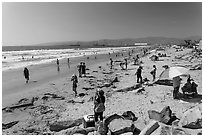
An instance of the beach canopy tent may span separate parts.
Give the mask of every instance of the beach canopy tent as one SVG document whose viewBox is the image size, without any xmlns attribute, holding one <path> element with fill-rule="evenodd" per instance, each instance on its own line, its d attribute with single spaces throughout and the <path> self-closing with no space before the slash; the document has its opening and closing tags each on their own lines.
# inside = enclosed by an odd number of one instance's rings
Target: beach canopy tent
<svg viewBox="0 0 204 137">
<path fill-rule="evenodd" d="M 185 76 L 189 75 L 188 72 L 190 70 L 185 67 L 181 66 L 172 66 L 174 67 L 170 67 L 166 69 L 160 74 L 159 78 L 160 80 L 163 79 L 171 79 L 177 76 Z"/>
</svg>

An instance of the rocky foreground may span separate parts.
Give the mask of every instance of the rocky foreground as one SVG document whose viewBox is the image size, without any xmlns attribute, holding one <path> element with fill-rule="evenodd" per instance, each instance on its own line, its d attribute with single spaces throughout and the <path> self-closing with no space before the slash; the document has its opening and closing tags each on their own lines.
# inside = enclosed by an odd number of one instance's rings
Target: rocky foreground
<svg viewBox="0 0 204 137">
<path fill-rule="evenodd" d="M 202 134 L 202 55 L 198 52 L 196 52 L 191 49 L 185 49 L 182 51 L 177 51 L 171 48 L 164 52 L 168 55 L 164 57 L 160 57 L 158 61 L 151 61 L 150 57 L 155 53 L 148 54 L 141 59 L 141 64 L 143 67 L 142 75 L 146 82 L 142 84 L 136 83 L 136 78 L 135 73 L 138 66 L 133 64 L 132 58 L 134 55 L 128 57 L 128 70 L 121 70 L 119 63 L 124 60 L 120 58 L 114 61 L 114 69 L 110 69 L 108 62 L 103 63 L 99 66 L 90 66 L 87 70 L 87 76 L 80 79 L 78 88 L 79 96 L 75 98 L 70 86 L 68 89 L 66 85 L 69 78 L 61 80 L 55 83 L 51 83 L 43 90 L 42 94 L 28 98 L 24 98 L 18 101 L 17 103 L 2 109 L 2 134 L 17 135 L 21 134 L 26 135 L 32 134 L 49 135 L 71 135 L 75 134 L 96 135 L 117 135 L 121 134 L 138 135 L 193 135 Z M 184 98 L 180 88 L 180 97 L 177 101 L 173 99 L 171 81 L 159 81 L 159 80 L 152 82 L 152 77 L 150 73 L 153 65 L 157 65 L 157 78 L 164 69 L 162 66 L 166 65 L 170 66 L 175 65 L 183 65 L 189 68 L 191 77 L 197 85 L 198 95 L 193 98 Z M 83 116 L 93 114 L 93 99 L 96 88 L 101 88 L 105 91 L 106 103 L 105 102 L 106 109 L 104 113 L 104 121 L 100 123 L 97 123 L 95 127 L 83 128 Z M 186 78 L 182 77 L 182 83 L 181 88 L 186 82 Z"/>
</svg>

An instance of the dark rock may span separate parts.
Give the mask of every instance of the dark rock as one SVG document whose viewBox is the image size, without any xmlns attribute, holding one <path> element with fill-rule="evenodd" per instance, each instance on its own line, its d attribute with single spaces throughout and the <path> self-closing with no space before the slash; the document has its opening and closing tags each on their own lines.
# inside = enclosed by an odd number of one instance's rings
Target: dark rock
<svg viewBox="0 0 204 137">
<path fill-rule="evenodd" d="M 202 128 L 202 110 L 201 106 L 196 106 L 198 107 L 195 107 L 191 109 L 190 109 L 184 113 L 178 124 L 180 126 L 187 128 L 195 129 L 199 129 Z"/>
</svg>

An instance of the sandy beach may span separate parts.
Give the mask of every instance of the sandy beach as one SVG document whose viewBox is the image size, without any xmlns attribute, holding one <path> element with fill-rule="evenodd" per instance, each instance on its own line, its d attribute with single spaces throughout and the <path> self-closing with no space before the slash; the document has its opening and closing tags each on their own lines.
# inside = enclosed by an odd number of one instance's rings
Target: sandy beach
<svg viewBox="0 0 204 137">
<path fill-rule="evenodd" d="M 2 108 L 8 107 L 20 102 L 19 100 L 24 99 L 29 101 L 33 99 L 33 104 L 30 106 L 22 107 L 8 111 L 2 110 L 2 121 L 4 124 L 9 122 L 18 121 L 16 124 L 9 128 L 2 130 L 2 134 L 16 135 L 23 134 L 27 135 L 30 134 L 49 134 L 53 135 L 58 134 L 66 134 L 65 130 L 56 131 L 50 130 L 50 125 L 54 122 L 75 120 L 83 117 L 84 115 L 93 114 L 93 98 L 97 87 L 101 86 L 105 93 L 106 101 L 105 105 L 106 109 L 103 116 L 106 117 L 115 114 L 121 115 L 126 111 L 132 111 L 138 119 L 134 123 L 135 127 L 142 131 L 147 126 L 150 121 L 147 111 L 150 110 L 161 111 L 166 106 L 170 106 L 170 108 L 177 118 L 181 119 L 184 112 L 193 107 L 202 105 L 202 69 L 194 70 L 190 70 L 189 73 L 195 82 L 198 85 L 197 90 L 201 98 L 199 98 L 188 100 L 181 100 L 183 99 L 174 100 L 172 95 L 173 87 L 169 86 L 156 84 L 146 85 L 142 85 L 144 91 L 138 92 L 138 89 L 134 89 L 130 91 L 118 92 L 119 90 L 136 85 L 136 78 L 135 73 L 139 65 L 133 65 L 132 57 L 138 54 L 142 55 L 142 51 L 139 49 L 130 54 L 131 56 L 128 55 L 129 51 L 124 52 L 124 54 L 116 57 L 116 53 L 109 55 L 106 54 L 89 56 L 87 60 L 87 56 L 75 58 L 70 60 L 70 64 L 69 67 L 65 59 L 60 61 L 60 70 L 59 72 L 55 62 L 47 64 L 29 67 L 31 75 L 29 84 L 25 84 L 22 70 L 19 69 L 2 73 Z M 182 51 L 175 52 L 175 48 L 166 48 L 165 51 L 168 57 L 160 57 L 158 61 L 151 61 L 150 58 L 154 53 L 141 57 L 142 65 L 143 68 L 142 73 L 143 79 L 146 78 L 152 83 L 152 77 L 150 73 L 153 65 L 157 66 L 156 80 L 158 78 L 160 73 L 164 70 L 163 65 L 173 66 L 174 65 L 184 65 L 190 68 L 198 64 L 202 64 L 202 58 L 193 58 L 190 62 L 187 57 L 192 56 L 192 49 L 185 49 Z M 71 75 L 74 73 L 78 75 L 77 66 L 81 60 L 82 61 L 86 62 L 87 70 L 87 76 L 79 79 L 77 90 L 79 94 L 83 92 L 83 96 L 74 97 L 74 93 L 72 90 Z M 119 65 L 120 61 L 124 61 L 124 58 L 128 58 L 128 70 L 121 70 Z M 191 134 L 197 134 L 203 131 L 201 129 L 196 129 L 188 132 Z M 57 96 L 57 98 L 51 97 L 44 99 L 46 93 L 52 94 Z M 114 62 L 113 69 L 110 69 L 109 60 L 111 57 Z M 110 81 L 114 79 L 116 76 L 119 81 L 109 85 Z M 182 77 L 181 87 L 186 83 L 186 77 Z M 82 127 L 82 124 L 76 126 Z M 89 134 L 95 134 L 93 132 Z"/>
</svg>

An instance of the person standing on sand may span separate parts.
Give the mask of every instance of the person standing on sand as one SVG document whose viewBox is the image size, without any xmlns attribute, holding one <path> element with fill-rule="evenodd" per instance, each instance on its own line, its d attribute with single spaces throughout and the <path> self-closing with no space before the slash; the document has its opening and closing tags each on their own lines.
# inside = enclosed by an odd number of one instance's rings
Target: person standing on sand
<svg viewBox="0 0 204 137">
<path fill-rule="evenodd" d="M 141 84 L 142 82 L 142 75 L 141 77 L 142 70 L 142 66 L 139 66 L 139 67 L 136 72 L 135 75 L 137 75 L 137 83 L 139 83 L 139 79 Z"/>
<path fill-rule="evenodd" d="M 112 70 L 113 65 L 113 61 L 111 57 L 110 60 L 110 64 Z"/>
<path fill-rule="evenodd" d="M 150 73 L 153 77 L 153 82 L 155 80 L 156 76 L 156 69 L 157 71 L 156 65 L 153 65 L 153 69 Z"/>
<path fill-rule="evenodd" d="M 59 62 L 58 58 L 56 62 L 57 64 L 59 67 Z"/>
<path fill-rule="evenodd" d="M 94 98 L 94 114 L 95 122 L 98 122 L 98 117 L 100 117 L 100 121 L 103 121 L 103 112 L 105 111 L 105 107 L 104 103 L 105 105 L 105 100 L 104 91 L 101 89 L 97 89 L 96 92 L 96 94 Z"/>
<path fill-rule="evenodd" d="M 28 83 L 29 79 L 29 71 L 25 66 L 24 71 L 24 76 L 26 80 L 26 83 Z"/>
<path fill-rule="evenodd" d="M 173 97 L 174 99 L 178 99 L 178 94 L 180 86 L 181 80 L 182 79 L 178 76 L 177 76 L 173 78 L 173 86 L 174 88 L 173 93 Z"/>
<path fill-rule="evenodd" d="M 127 71 L 127 66 L 128 62 L 127 64 L 127 59 L 123 59 L 125 60 L 125 65 Z"/>
<path fill-rule="evenodd" d="M 76 91 L 78 80 L 77 76 L 74 74 L 73 74 L 71 79 L 73 86 L 73 90 L 75 94 L 75 98 L 77 95 L 77 91 Z"/>
<path fill-rule="evenodd" d="M 81 63 L 77 66 L 80 79 L 82 76 L 82 62 L 79 62 Z"/>
<path fill-rule="evenodd" d="M 86 66 L 84 61 L 81 67 L 82 67 L 81 71 L 82 69 L 82 74 L 85 78 L 86 76 Z"/>
</svg>

